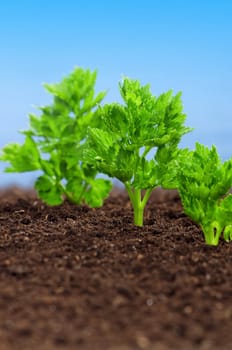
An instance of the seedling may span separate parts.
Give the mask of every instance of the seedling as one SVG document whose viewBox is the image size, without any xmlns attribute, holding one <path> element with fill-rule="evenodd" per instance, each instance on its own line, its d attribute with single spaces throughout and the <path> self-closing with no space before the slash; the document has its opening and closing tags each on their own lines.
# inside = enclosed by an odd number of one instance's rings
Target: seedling
<svg viewBox="0 0 232 350">
<path fill-rule="evenodd" d="M 1 156 L 1 160 L 8 162 L 7 172 L 24 172 L 40 170 L 43 174 L 38 177 L 35 183 L 35 187 L 41 199 L 50 205 L 57 205 L 62 203 L 65 197 L 71 201 L 78 204 L 84 202 L 91 206 L 101 206 L 105 197 L 107 196 L 111 188 L 111 183 L 107 180 L 96 178 L 97 170 L 80 160 L 80 149 L 86 138 L 87 128 L 90 124 L 94 126 L 99 126 L 99 119 L 97 119 L 96 108 L 105 96 L 105 92 L 102 92 L 95 96 L 95 90 L 96 72 L 76 68 L 70 75 L 66 77 L 58 84 L 44 84 L 46 90 L 53 95 L 53 104 L 43 107 L 38 107 L 42 114 L 39 116 L 32 114 L 29 115 L 30 129 L 21 133 L 25 135 L 25 140 L 23 144 L 10 144 L 4 147 Z"/>
<path fill-rule="evenodd" d="M 152 95 L 149 85 L 143 86 L 138 81 L 125 78 L 119 86 L 120 92 L 124 101 L 124 105 L 114 103 L 106 105 L 98 109 L 98 114 L 101 120 L 101 128 L 96 128 L 90 127 L 88 133 L 87 141 L 83 149 L 83 158 L 85 162 L 90 164 L 100 172 L 106 174 L 110 177 L 119 179 L 124 184 L 130 198 L 134 212 L 134 223 L 139 226 L 143 226 L 144 209 L 153 189 L 158 186 L 162 186 L 166 188 L 175 188 L 177 184 L 176 181 L 176 168 L 174 164 L 180 151 L 178 148 L 179 141 L 183 135 L 191 130 L 183 125 L 187 116 L 182 112 L 181 92 L 174 96 L 171 90 L 156 97 Z"/>
<path fill-rule="evenodd" d="M 180 160 L 179 175 L 179 183 L 178 188 L 183 205 L 184 212 L 200 225 L 203 232 L 206 243 L 210 245 L 218 245 L 222 233 L 225 240 L 228 241 L 232 239 L 232 196 L 229 192 L 232 186 L 232 159 L 222 163 L 219 157 L 215 145 L 210 149 L 196 142 L 196 147 L 194 151 L 190 151 Z"/>
</svg>

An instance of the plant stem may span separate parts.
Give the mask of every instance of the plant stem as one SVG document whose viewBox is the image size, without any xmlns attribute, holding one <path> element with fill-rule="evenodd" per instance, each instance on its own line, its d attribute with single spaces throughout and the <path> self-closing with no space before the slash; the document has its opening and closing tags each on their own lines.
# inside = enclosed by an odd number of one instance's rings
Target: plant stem
<svg viewBox="0 0 232 350">
<path fill-rule="evenodd" d="M 147 190 L 146 190 L 145 194 L 143 198 L 141 198 L 141 190 L 139 189 L 135 189 L 131 188 L 129 184 L 125 184 L 129 197 L 131 201 L 134 213 L 134 224 L 137 226 L 143 226 L 144 212 L 145 207 L 148 200 L 150 196 L 153 189 L 152 188 Z"/>
<path fill-rule="evenodd" d="M 212 223 L 206 227 L 202 227 L 204 226 L 202 224 L 201 226 L 204 236 L 206 244 L 214 246 L 217 246 L 219 242 L 219 240 L 222 230 L 220 226 L 217 222 L 214 222 Z"/>
<path fill-rule="evenodd" d="M 84 203 L 83 196 L 88 187 L 88 185 L 86 182 L 83 186 L 83 187 L 80 193 L 78 198 L 74 198 L 73 194 L 67 191 L 65 187 L 63 185 L 63 190 L 67 199 L 72 203 L 77 204 L 82 204 L 83 201 Z"/>
<path fill-rule="evenodd" d="M 134 192 L 135 198 L 134 207 L 133 205 L 134 213 L 134 224 L 137 226 L 143 226 L 144 207 L 141 199 L 141 190 L 135 190 Z"/>
</svg>

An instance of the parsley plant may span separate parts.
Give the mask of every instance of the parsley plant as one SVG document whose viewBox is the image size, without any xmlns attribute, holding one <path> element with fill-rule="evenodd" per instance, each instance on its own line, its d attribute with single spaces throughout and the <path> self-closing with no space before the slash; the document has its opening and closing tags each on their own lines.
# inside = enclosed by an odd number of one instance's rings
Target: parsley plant
<svg viewBox="0 0 232 350">
<path fill-rule="evenodd" d="M 194 151 L 189 151 L 187 155 L 180 160 L 179 175 L 179 183 L 178 188 L 184 209 L 184 212 L 200 225 L 204 235 L 205 240 L 208 245 L 218 245 L 219 239 L 223 233 L 224 238 L 227 242 L 232 239 L 232 196 L 229 192 L 232 186 L 232 159 L 222 163 L 219 157 L 215 145 L 210 149 L 196 142 L 196 147 Z"/>
<path fill-rule="evenodd" d="M 90 164 L 100 172 L 106 174 L 111 177 L 119 179 L 125 186 L 131 201 L 134 212 L 134 223 L 139 226 L 143 226 L 144 209 L 153 189 L 157 186 L 161 185 L 167 188 L 175 188 L 177 184 L 175 179 L 176 169 L 173 165 L 179 153 L 178 144 L 182 136 L 191 130 L 183 125 L 186 117 L 182 110 L 181 93 L 173 96 L 172 90 L 162 94 L 158 98 L 152 95 L 149 85 L 143 86 L 138 81 L 125 78 L 119 86 L 120 92 L 124 101 L 123 105 L 116 103 L 109 104 L 99 108 L 98 113 L 102 121 L 101 128 L 96 128 L 90 127 L 86 143 L 83 150 L 83 157 L 84 161 Z M 155 153 L 150 160 L 151 152 Z"/>
<path fill-rule="evenodd" d="M 43 173 L 38 177 L 35 183 L 35 187 L 41 199 L 50 205 L 59 205 L 66 198 L 73 202 L 78 204 L 84 202 L 91 206 L 101 206 L 111 187 L 111 183 L 105 179 L 96 178 L 97 171 L 80 160 L 80 151 L 81 147 L 85 141 L 88 125 L 99 126 L 99 122 L 96 115 L 96 108 L 105 96 L 105 92 L 102 92 L 95 96 L 95 90 L 96 72 L 75 68 L 73 72 L 57 84 L 45 84 L 46 90 L 53 95 L 53 103 L 44 107 L 39 107 L 41 114 L 37 116 L 33 114 L 29 115 L 30 129 L 21 133 L 25 135 L 25 140 L 23 144 L 10 144 L 5 146 L 2 151 L 1 160 L 8 162 L 10 164 L 6 170 L 8 172 L 25 172 L 39 170 Z"/>
</svg>

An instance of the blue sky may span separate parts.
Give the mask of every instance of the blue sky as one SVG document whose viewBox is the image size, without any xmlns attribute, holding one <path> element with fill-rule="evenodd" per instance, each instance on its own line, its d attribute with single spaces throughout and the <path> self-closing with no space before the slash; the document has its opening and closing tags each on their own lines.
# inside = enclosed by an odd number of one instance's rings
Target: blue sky
<svg viewBox="0 0 232 350">
<path fill-rule="evenodd" d="M 232 31 L 232 1 L 228 0 L 195 1 L 181 0 L 107 0 L 92 1 L 82 0 L 51 1 L 45 0 L 9 0 L 0 4 L 0 65 L 1 125 L 0 147 L 9 142 L 21 142 L 22 138 L 18 133 L 18 129 L 25 129 L 28 124 L 27 113 L 34 111 L 33 105 L 43 105 L 51 100 L 42 87 L 43 82 L 57 82 L 76 66 L 98 70 L 97 90 L 109 89 L 106 101 L 119 101 L 118 82 L 123 75 L 141 80 L 143 84 L 150 83 L 155 95 L 173 87 L 174 92 L 182 91 L 185 110 L 188 116 L 187 124 L 195 128 L 194 132 L 184 138 L 182 145 L 192 147 L 196 140 L 208 145 L 216 144 L 221 155 L 225 159 L 232 156 L 232 103 L 232 47 L 231 43 Z M 25 182 L 24 175 L 16 177 L 0 174 L 0 182 L 12 181 Z"/>
</svg>

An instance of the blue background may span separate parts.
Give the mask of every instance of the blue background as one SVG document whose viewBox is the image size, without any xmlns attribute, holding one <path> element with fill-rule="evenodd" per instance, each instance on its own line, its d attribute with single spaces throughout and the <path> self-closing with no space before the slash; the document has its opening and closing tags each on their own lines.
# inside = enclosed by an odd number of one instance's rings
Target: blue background
<svg viewBox="0 0 232 350">
<path fill-rule="evenodd" d="M 143 84 L 150 83 L 155 95 L 172 88 L 177 93 L 180 89 L 183 93 L 184 109 L 188 116 L 186 124 L 195 128 L 194 132 L 184 137 L 182 145 L 193 148 L 196 140 L 207 145 L 216 144 L 223 159 L 231 157 L 232 117 L 232 47 L 231 43 L 232 25 L 231 17 L 232 11 L 232 1 L 143 0 L 103 0 L 95 1 L 79 0 L 75 1 L 21 0 L 9 0 L 0 4 L 0 89 L 1 117 L 0 147 L 10 142 L 22 142 L 23 138 L 17 131 L 28 127 L 28 113 L 35 111 L 33 105 L 43 105 L 50 102 L 50 96 L 43 90 L 42 82 L 58 82 L 76 66 L 98 70 L 97 90 L 108 89 L 106 101 L 120 101 L 118 90 L 118 82 L 123 75 L 140 80 Z M 34 174 L 9 175 L 0 173 L 0 185 L 16 182 L 22 185 L 32 185 Z M 5 168 L 2 163 L 0 169 Z"/>
</svg>

